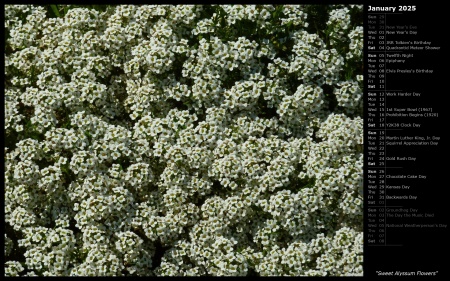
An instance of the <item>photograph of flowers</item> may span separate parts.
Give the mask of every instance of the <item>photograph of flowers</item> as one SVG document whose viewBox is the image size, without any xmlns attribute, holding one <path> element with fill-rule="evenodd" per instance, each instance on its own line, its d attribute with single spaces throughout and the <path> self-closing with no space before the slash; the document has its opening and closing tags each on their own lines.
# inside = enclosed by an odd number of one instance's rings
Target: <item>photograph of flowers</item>
<svg viewBox="0 0 450 281">
<path fill-rule="evenodd" d="M 4 266 L 5 276 L 363 276 L 363 5 L 224 5 L 5 5 L 5 90 Z"/>
</svg>

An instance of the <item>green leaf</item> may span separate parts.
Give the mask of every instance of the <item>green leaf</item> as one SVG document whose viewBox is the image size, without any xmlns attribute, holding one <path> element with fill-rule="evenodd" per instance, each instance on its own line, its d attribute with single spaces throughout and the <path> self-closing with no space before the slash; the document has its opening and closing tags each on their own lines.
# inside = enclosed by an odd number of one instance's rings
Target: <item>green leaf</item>
<svg viewBox="0 0 450 281">
<path fill-rule="evenodd" d="M 57 7 L 57 5 L 50 5 L 50 6 L 54 13 L 57 17 L 61 17 Z"/>
<path fill-rule="evenodd" d="M 289 28 L 293 25 L 293 21 L 290 21 L 286 24 L 287 28 Z"/>
<path fill-rule="evenodd" d="M 92 136 L 88 131 L 84 131 L 84 135 L 87 137 L 89 142 L 93 141 L 92 140 Z"/>
</svg>

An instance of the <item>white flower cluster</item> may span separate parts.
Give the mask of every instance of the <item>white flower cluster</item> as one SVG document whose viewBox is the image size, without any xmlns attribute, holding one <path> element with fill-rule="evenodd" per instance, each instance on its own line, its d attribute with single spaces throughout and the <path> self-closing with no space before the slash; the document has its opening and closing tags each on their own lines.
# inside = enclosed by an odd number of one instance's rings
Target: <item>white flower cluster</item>
<svg viewBox="0 0 450 281">
<path fill-rule="evenodd" d="M 330 35 L 332 39 L 330 43 L 334 45 L 338 44 L 347 39 L 347 34 L 351 24 L 350 8 L 346 7 L 338 8 L 334 9 L 330 12 L 330 16 L 327 25 L 331 27 Z"/>
<path fill-rule="evenodd" d="M 361 5 L 320 6 L 314 5 L 125 5 L 84 8 L 77 6 L 5 5 L 5 275 L 10 276 L 343 276 L 362 275 L 362 179 L 363 175 L 362 64 L 363 34 Z"/>
<path fill-rule="evenodd" d="M 351 59 L 351 58 L 355 57 L 355 59 L 360 60 L 363 55 L 363 40 L 364 38 L 363 27 L 359 26 L 356 26 L 353 30 L 349 32 L 348 37 L 350 38 L 349 51 L 346 56 L 347 59 Z"/>
<path fill-rule="evenodd" d="M 348 81 L 343 81 L 338 83 L 334 91 L 339 107 L 340 106 L 344 108 L 346 113 L 353 114 L 362 110 L 363 104 L 363 90 L 360 86 L 360 81 L 346 80 Z M 356 77 L 359 78 L 361 77 Z"/>
</svg>

